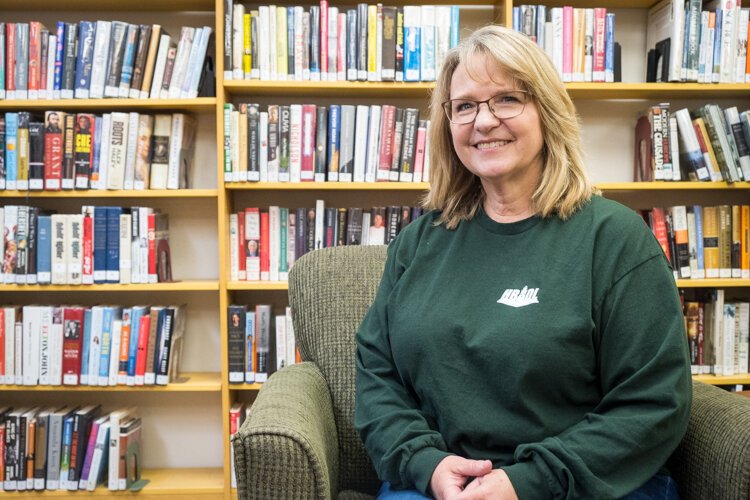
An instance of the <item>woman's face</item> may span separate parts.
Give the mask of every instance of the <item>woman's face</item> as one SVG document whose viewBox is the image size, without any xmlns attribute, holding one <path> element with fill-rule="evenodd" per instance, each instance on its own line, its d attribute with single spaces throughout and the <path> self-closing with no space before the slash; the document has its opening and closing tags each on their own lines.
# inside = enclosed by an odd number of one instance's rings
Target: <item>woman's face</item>
<svg viewBox="0 0 750 500">
<path fill-rule="evenodd" d="M 538 108 L 532 99 L 528 99 L 522 114 L 502 121 L 493 115 L 486 104 L 481 104 L 475 121 L 468 124 L 450 124 L 454 147 L 458 157 L 465 167 L 480 178 L 483 184 L 536 183 L 541 176 L 543 162 L 542 158 L 543 138 Z M 483 55 L 478 55 L 468 62 L 472 77 L 463 62 L 458 65 L 452 77 L 450 89 L 450 99 L 465 98 L 481 102 L 506 91 L 520 90 L 512 79 L 506 75 L 493 60 Z"/>
</svg>

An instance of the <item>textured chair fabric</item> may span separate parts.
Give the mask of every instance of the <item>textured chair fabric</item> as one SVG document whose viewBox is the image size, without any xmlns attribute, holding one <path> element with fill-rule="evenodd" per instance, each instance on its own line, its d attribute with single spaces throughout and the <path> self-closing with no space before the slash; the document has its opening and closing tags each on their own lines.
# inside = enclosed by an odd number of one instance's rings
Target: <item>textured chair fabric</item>
<svg viewBox="0 0 750 500">
<path fill-rule="evenodd" d="M 730 393 L 719 388 L 697 382 L 693 382 L 693 402 L 688 430 L 685 436 L 669 462 L 669 469 L 677 483 L 682 500 L 727 499 L 750 500 L 750 398 Z"/>
<path fill-rule="evenodd" d="M 360 500 L 371 499 L 380 486 L 369 458 L 353 426 L 355 338 L 357 328 L 374 298 L 381 277 L 386 255 L 386 247 L 345 246 L 311 252 L 296 262 L 290 274 L 289 291 L 297 343 L 304 363 L 287 367 L 271 376 L 252 405 L 250 415 L 233 439 L 239 499 L 298 500 L 325 499 Z M 696 382 L 693 391 L 693 408 L 687 435 L 670 460 L 669 467 L 678 484 L 682 499 L 750 500 L 750 398 L 745 398 Z"/>
</svg>

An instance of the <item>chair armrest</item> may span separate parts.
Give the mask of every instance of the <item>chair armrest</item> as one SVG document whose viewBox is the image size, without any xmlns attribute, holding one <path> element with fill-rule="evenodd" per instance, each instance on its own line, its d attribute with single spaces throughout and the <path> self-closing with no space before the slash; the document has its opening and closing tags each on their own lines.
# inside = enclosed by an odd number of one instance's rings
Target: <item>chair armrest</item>
<svg viewBox="0 0 750 500">
<path fill-rule="evenodd" d="M 239 499 L 262 499 L 277 498 L 306 500 L 311 499 L 329 499 L 335 497 L 338 490 L 338 472 L 339 468 L 338 441 L 329 387 L 315 363 L 305 362 L 289 366 L 273 374 L 264 385 L 252 405 L 249 415 L 232 439 Z"/>
<path fill-rule="evenodd" d="M 693 400 L 688 430 L 680 445 L 670 459 L 669 464 L 670 471 L 677 483 L 683 500 L 698 499 L 732 499 L 747 498 L 750 490 L 750 398 L 743 397 L 700 382 L 693 382 Z"/>
</svg>

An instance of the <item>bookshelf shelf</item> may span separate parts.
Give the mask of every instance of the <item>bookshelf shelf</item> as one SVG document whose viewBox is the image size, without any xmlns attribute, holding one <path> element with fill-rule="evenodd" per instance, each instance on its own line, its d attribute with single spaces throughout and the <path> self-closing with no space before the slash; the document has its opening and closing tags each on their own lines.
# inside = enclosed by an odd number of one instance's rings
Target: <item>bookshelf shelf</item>
<svg viewBox="0 0 750 500">
<path fill-rule="evenodd" d="M 106 284 L 84 285 L 32 285 L 6 284 L 0 285 L 0 292 L 73 292 L 77 291 L 84 292 L 140 292 L 195 291 L 215 291 L 219 290 L 219 284 L 217 280 L 188 280 L 184 281 L 168 282 L 146 284 Z"/>
<path fill-rule="evenodd" d="M 132 498 L 136 495 L 139 500 L 165 499 L 186 500 L 216 500 L 224 498 L 224 483 L 223 472 L 221 468 L 158 468 L 154 469 L 145 469 L 141 477 L 150 481 L 140 492 L 136 493 L 124 491 L 118 492 L 109 491 L 105 486 L 100 486 L 93 492 L 69 491 L 60 490 L 40 492 L 42 497 L 65 497 L 69 498 L 82 497 L 91 500 L 105 500 L 113 497 Z"/>
<path fill-rule="evenodd" d="M 750 287 L 750 279 L 694 279 L 696 280 L 688 279 L 678 279 L 676 282 L 678 288 L 727 288 L 746 287 Z"/>
<path fill-rule="evenodd" d="M 82 110 L 101 111 L 134 110 L 140 109 L 156 111 L 164 110 L 199 111 L 214 112 L 217 102 L 216 98 L 208 98 L 204 97 L 193 99 L 78 99 L 12 100 L 0 100 L 0 110 L 14 111 L 19 110 Z"/>
<path fill-rule="evenodd" d="M 260 383 L 247 383 L 243 384 L 228 384 L 229 391 L 258 391 L 262 388 L 264 384 Z"/>
<path fill-rule="evenodd" d="M 239 80 L 224 82 L 224 91 L 231 95 L 249 95 L 258 96 L 288 94 L 296 96 L 317 96 L 358 97 L 379 98 L 391 96 L 410 97 L 422 99 L 426 98 L 434 87 L 434 82 L 416 82 L 412 83 L 398 82 L 360 82 L 338 81 L 333 82 L 293 81 L 279 81 Z"/>
<path fill-rule="evenodd" d="M 129 0 L 126 4 L 119 0 L 100 0 L 95 4 L 98 10 L 135 11 L 210 11 L 214 9 L 214 0 Z M 92 5 L 91 0 L 69 0 L 62 2 L 55 0 L 36 0 L 32 2 L 25 0 L 3 0 L 0 4 L 0 11 L 11 11 L 15 10 L 26 11 L 66 11 L 70 12 L 83 11 L 91 11 Z"/>
<path fill-rule="evenodd" d="M 166 386 L 140 386 L 134 387 L 121 385 L 113 386 L 59 386 L 41 385 L 35 386 L 13 385 L 0 385 L 0 391 L 30 391 L 45 392 L 52 391 L 81 392 L 217 392 L 221 391 L 220 373 L 204 372 L 195 373 L 181 373 L 179 380 Z"/>
<path fill-rule="evenodd" d="M 567 83 L 566 87 L 570 95 L 575 99 L 607 100 L 620 99 L 633 99 L 656 100 L 707 98 L 714 98 L 719 94 L 724 98 L 746 98 L 750 92 L 750 84 L 708 84 L 686 83 Z"/>
<path fill-rule="evenodd" d="M 727 385 L 750 384 L 750 374 L 744 374 L 740 375 L 727 376 L 705 375 L 694 375 L 692 379 L 698 381 L 712 385 Z"/>
<path fill-rule="evenodd" d="M 270 291 L 283 291 L 288 290 L 288 282 L 254 281 L 241 282 L 239 281 L 234 281 L 227 284 L 227 289 L 231 291 L 253 290 Z"/>
<path fill-rule="evenodd" d="M 750 182 L 738 182 L 734 183 L 720 182 L 686 182 L 634 182 L 612 183 L 598 183 L 597 187 L 604 191 L 679 191 L 698 190 L 702 191 L 721 190 L 733 191 L 750 189 Z"/>
<path fill-rule="evenodd" d="M 299 190 L 306 191 L 315 190 L 324 191 L 328 190 L 343 191 L 372 190 L 385 191 L 426 191 L 429 187 L 429 183 L 423 182 L 379 182 L 375 183 L 369 182 L 303 182 L 299 183 L 279 182 L 245 182 L 241 183 L 226 183 L 225 188 L 229 190 L 279 190 L 290 191 Z"/>
<path fill-rule="evenodd" d="M 179 189 L 175 190 L 82 190 L 60 191 L 0 191 L 0 198 L 91 198 L 95 199 L 108 198 L 216 198 L 218 195 L 218 190 L 214 189 Z"/>
</svg>

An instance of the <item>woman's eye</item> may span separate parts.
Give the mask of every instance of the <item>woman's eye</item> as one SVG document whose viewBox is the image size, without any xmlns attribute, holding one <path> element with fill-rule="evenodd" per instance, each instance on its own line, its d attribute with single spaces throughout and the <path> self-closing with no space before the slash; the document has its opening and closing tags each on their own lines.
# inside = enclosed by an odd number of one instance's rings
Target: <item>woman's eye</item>
<svg viewBox="0 0 750 500">
<path fill-rule="evenodd" d="M 458 112 L 465 112 L 473 110 L 475 106 L 475 103 L 471 102 L 460 102 L 455 105 L 455 110 Z"/>
</svg>

